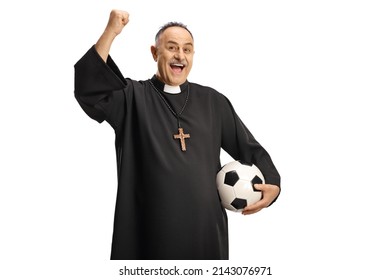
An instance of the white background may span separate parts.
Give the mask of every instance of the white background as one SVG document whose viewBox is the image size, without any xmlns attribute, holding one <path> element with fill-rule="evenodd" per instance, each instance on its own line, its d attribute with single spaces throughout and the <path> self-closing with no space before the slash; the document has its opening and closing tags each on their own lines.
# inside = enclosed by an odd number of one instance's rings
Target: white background
<svg viewBox="0 0 390 280">
<path fill-rule="evenodd" d="M 118 269 L 125 265 L 134 268 L 137 264 L 147 267 L 178 264 L 185 268 L 244 265 L 271 266 L 273 275 L 264 279 L 389 279 L 389 229 L 388 174 L 390 151 L 389 120 L 390 30 L 389 9 L 385 1 L 244 1 L 215 0 L 211 1 L 134 1 L 76 1 L 2 1 L 0 12 L 1 41 L 0 45 L 1 65 L 0 225 L 0 279 L 125 279 L 118 276 Z M 282 177 L 282 195 L 273 206 L 255 215 L 245 217 L 229 212 L 230 240 L 230 262 L 123 262 L 109 261 L 116 192 L 116 173 L 113 129 L 106 123 L 99 124 L 88 118 L 73 97 L 74 63 L 96 42 L 107 22 L 109 13 L 112 8 L 127 10 L 131 15 L 131 21 L 115 42 L 111 54 L 126 77 L 140 80 L 150 78 L 157 68 L 148 50 L 158 28 L 167 21 L 183 21 L 194 34 L 196 51 L 194 65 L 188 80 L 216 88 L 229 98 L 240 116 L 258 140 L 270 153 Z"/>
</svg>

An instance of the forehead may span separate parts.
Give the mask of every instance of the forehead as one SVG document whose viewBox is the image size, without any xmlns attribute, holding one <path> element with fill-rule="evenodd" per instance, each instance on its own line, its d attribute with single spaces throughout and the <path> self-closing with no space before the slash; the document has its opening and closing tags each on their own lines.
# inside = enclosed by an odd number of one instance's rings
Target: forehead
<svg viewBox="0 0 390 280">
<path fill-rule="evenodd" d="M 185 29 L 181 27 L 174 26 L 166 29 L 160 36 L 160 40 L 163 41 L 172 41 L 185 44 L 189 43 L 193 44 L 193 39 L 190 33 Z"/>
</svg>

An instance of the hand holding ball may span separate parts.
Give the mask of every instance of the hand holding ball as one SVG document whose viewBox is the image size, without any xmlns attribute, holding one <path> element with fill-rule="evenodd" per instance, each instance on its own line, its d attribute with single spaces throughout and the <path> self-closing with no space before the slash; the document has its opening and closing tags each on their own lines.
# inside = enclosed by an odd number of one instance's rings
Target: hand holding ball
<svg viewBox="0 0 390 280">
<path fill-rule="evenodd" d="M 242 162 L 243 161 L 233 161 L 223 166 L 221 170 L 217 174 L 216 180 L 218 192 L 223 206 L 227 209 L 236 212 L 241 212 L 245 207 L 258 201 L 262 198 L 262 192 L 258 190 L 254 187 L 254 184 L 264 184 L 265 182 L 264 177 L 260 170 L 255 165 Z"/>
</svg>

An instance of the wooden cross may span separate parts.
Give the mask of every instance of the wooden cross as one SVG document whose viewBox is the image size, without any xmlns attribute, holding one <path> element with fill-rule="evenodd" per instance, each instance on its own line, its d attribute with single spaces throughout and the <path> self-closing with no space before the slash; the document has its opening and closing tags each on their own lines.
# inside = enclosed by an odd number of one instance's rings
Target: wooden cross
<svg viewBox="0 0 390 280">
<path fill-rule="evenodd" d="M 186 151 L 186 145 L 185 140 L 186 138 L 190 138 L 190 134 L 185 134 L 183 130 L 183 128 L 178 128 L 178 132 L 179 132 L 178 134 L 174 134 L 174 139 L 180 139 L 181 146 L 181 150 L 184 151 Z"/>
</svg>

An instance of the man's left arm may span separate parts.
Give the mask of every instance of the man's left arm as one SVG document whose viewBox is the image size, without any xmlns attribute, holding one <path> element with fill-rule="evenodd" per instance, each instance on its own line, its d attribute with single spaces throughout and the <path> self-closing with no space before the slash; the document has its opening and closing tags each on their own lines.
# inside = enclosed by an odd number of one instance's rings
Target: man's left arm
<svg viewBox="0 0 390 280">
<path fill-rule="evenodd" d="M 223 108 L 222 113 L 222 148 L 232 156 L 236 160 L 241 160 L 245 162 L 249 162 L 255 164 L 263 174 L 265 179 L 265 184 L 256 184 L 255 187 L 262 191 L 262 199 L 255 203 L 246 207 L 242 212 L 244 215 L 251 214 L 258 212 L 262 209 L 268 207 L 274 203 L 280 194 L 280 176 L 269 154 L 256 140 L 251 133 L 238 116 L 229 100 L 225 98 L 220 107 Z"/>
</svg>

